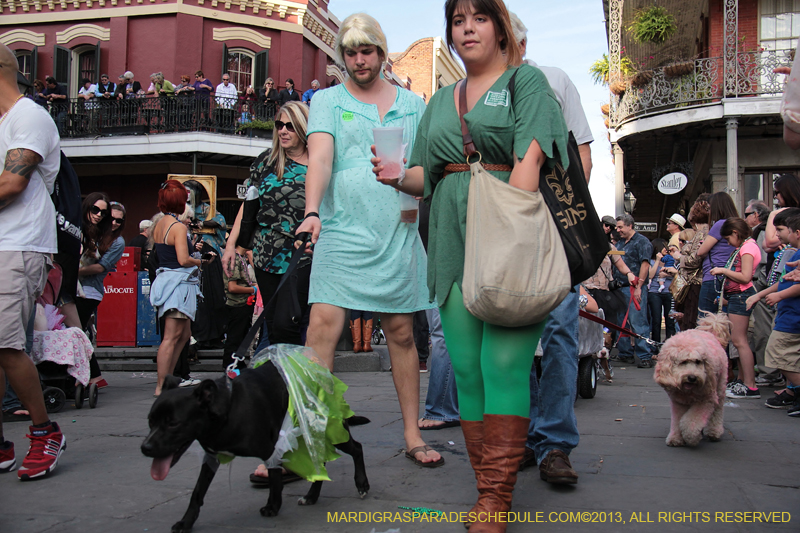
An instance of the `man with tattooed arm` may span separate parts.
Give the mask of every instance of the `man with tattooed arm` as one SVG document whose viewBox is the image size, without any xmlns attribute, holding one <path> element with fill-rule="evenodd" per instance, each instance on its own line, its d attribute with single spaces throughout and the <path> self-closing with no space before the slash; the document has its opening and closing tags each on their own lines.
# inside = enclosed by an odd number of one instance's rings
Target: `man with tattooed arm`
<svg viewBox="0 0 800 533">
<path fill-rule="evenodd" d="M 57 252 L 55 210 L 50 197 L 60 165 L 60 140 L 54 122 L 44 109 L 29 99 L 23 98 L 17 83 L 18 62 L 14 54 L 7 46 L 0 44 L 0 161 L 3 166 L 0 175 L 0 397 L 4 394 L 6 377 L 32 418 L 29 436 L 31 440 L 30 448 L 18 471 L 19 479 L 25 481 L 45 476 L 54 470 L 66 444 L 58 424 L 49 420 L 36 368 L 24 350 L 26 343 L 26 332 L 31 321 L 35 299 L 42 293 L 51 265 L 51 254 Z M 17 464 L 13 444 L 5 440 L 0 421 L 0 473 L 13 471 Z"/>
</svg>

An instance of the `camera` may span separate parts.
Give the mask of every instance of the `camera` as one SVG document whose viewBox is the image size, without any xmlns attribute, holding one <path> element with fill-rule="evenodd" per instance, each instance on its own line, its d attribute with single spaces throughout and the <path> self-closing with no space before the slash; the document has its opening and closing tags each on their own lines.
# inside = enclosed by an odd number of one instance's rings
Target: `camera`
<svg viewBox="0 0 800 533">
<path fill-rule="evenodd" d="M 608 289 L 609 291 L 613 291 L 617 290 L 621 288 L 630 286 L 631 285 L 627 282 L 621 282 L 615 279 L 613 279 L 608 282 Z"/>
</svg>

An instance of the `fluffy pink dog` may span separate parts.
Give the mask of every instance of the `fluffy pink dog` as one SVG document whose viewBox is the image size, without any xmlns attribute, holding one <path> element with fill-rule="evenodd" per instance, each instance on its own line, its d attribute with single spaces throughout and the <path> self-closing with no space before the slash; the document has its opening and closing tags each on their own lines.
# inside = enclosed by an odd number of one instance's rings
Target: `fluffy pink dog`
<svg viewBox="0 0 800 533">
<path fill-rule="evenodd" d="M 725 315 L 709 315 L 699 320 L 697 329 L 678 333 L 665 342 L 658 358 L 654 373 L 654 380 L 665 389 L 671 401 L 671 428 L 665 443 L 669 446 L 696 446 L 701 440 L 703 430 L 707 428 L 707 435 L 711 441 L 718 441 L 723 433 L 723 410 L 727 373 L 727 358 L 723 346 L 727 346 L 730 333 L 730 322 Z"/>
</svg>

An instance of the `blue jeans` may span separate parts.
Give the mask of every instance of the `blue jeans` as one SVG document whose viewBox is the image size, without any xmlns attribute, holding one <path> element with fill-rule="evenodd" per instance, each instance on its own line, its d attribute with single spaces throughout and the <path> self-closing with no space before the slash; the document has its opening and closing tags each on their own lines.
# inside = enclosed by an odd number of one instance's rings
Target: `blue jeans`
<svg viewBox="0 0 800 533">
<path fill-rule="evenodd" d="M 701 286 L 698 303 L 698 309 L 701 311 L 705 311 L 711 313 L 717 313 L 719 304 L 714 302 L 719 295 L 716 289 L 715 284 L 719 285 L 719 283 L 714 280 L 710 280 L 708 281 L 703 281 Z M 703 314 L 699 313 L 698 318 L 702 318 Z"/>
<path fill-rule="evenodd" d="M 669 316 L 672 305 L 672 294 L 666 289 L 661 292 L 649 292 L 647 296 L 647 301 L 650 313 L 651 333 L 651 339 L 657 342 L 661 342 L 661 329 L 662 311 L 665 324 L 666 336 L 666 340 L 675 334 L 675 320 Z"/>
<path fill-rule="evenodd" d="M 578 327 L 579 295 L 577 286 L 575 292 L 570 292 L 561 304 L 551 312 L 543 331 L 542 340 L 543 356 L 541 362 L 542 371 L 541 382 L 537 381 L 535 364 L 533 365 L 530 378 L 531 394 L 530 423 L 527 442 L 527 446 L 534 450 L 537 462 L 541 462 L 550 450 L 558 449 L 567 454 L 578 445 L 579 436 L 574 409 L 576 394 L 578 370 Z"/>
<path fill-rule="evenodd" d="M 446 347 L 438 307 L 433 309 L 425 310 L 430 330 L 432 347 L 429 359 L 429 381 L 426 399 L 424 418 L 439 421 L 453 421 L 459 419 L 459 414 L 455 376 L 452 366 L 449 353 Z"/>
<path fill-rule="evenodd" d="M 630 302 L 628 321 L 626 327 L 644 338 L 633 338 L 635 346 L 631 346 L 630 337 L 624 337 L 620 339 L 617 345 L 620 358 L 630 358 L 636 356 L 643 361 L 651 359 L 651 354 L 650 347 L 645 340 L 650 334 L 650 327 L 648 319 L 647 301 L 648 295 L 646 288 L 642 288 L 642 296 L 641 307 L 638 311 L 633 302 L 630 301 L 631 287 L 624 287 L 619 290 L 625 298 L 626 302 Z M 622 321 L 625 316 L 625 310 L 623 310 L 618 317 L 618 324 L 622 325 Z"/>
</svg>

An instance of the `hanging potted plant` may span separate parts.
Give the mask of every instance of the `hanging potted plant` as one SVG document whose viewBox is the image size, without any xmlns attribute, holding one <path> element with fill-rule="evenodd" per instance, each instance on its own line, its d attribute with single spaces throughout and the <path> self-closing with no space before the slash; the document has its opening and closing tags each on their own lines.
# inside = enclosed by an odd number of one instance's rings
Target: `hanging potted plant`
<svg viewBox="0 0 800 533">
<path fill-rule="evenodd" d="M 618 96 L 622 96 L 627 88 L 627 84 L 623 81 L 619 80 L 614 80 L 616 81 L 611 82 L 609 86 L 609 90 L 614 94 Z"/>
<path fill-rule="evenodd" d="M 236 129 L 236 133 L 240 133 L 250 137 L 269 138 L 271 135 L 274 128 L 274 122 L 271 120 L 266 120 L 252 119 L 251 121 L 242 123 L 239 124 Z"/>
<path fill-rule="evenodd" d="M 589 72 L 595 84 L 608 85 L 610 77 L 610 62 L 607 54 L 603 54 L 602 58 L 594 62 L 590 67 Z M 620 73 L 626 78 L 635 72 L 635 67 L 629 58 L 623 55 L 620 61 Z"/>
<path fill-rule="evenodd" d="M 669 78 L 681 77 L 693 73 L 696 66 L 694 60 L 679 60 L 664 67 L 664 75 Z"/>
<path fill-rule="evenodd" d="M 601 105 L 601 113 L 606 116 L 608 116 L 610 111 L 610 107 L 609 104 L 606 103 Z"/>
<path fill-rule="evenodd" d="M 650 7 L 638 10 L 635 15 L 633 20 L 626 29 L 632 37 L 638 43 L 651 43 L 659 45 L 666 41 L 677 31 L 677 27 L 674 16 L 664 7 L 654 5 Z"/>
<path fill-rule="evenodd" d="M 641 87 L 647 85 L 652 79 L 654 75 L 654 70 L 644 70 L 642 71 L 638 71 L 631 79 L 631 87 Z"/>
</svg>

